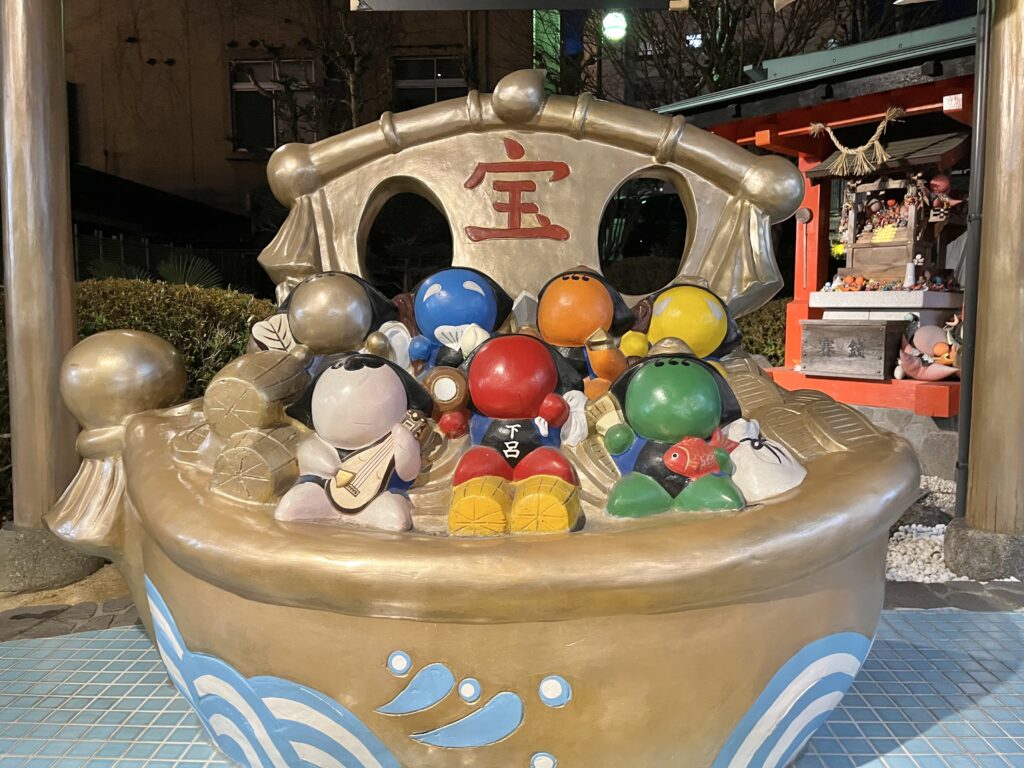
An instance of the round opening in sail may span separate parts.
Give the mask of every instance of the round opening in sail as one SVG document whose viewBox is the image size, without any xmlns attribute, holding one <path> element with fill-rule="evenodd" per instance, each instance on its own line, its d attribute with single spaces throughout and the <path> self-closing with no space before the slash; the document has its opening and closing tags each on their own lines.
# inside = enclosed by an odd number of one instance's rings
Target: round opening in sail
<svg viewBox="0 0 1024 768">
<path fill-rule="evenodd" d="M 404 192 L 395 195 L 387 201 L 376 215 L 366 241 L 365 262 L 367 277 L 376 287 L 389 296 L 411 291 L 419 281 L 439 270 L 451 266 L 453 245 L 450 227 L 444 215 L 426 198 L 413 192 Z"/>
<path fill-rule="evenodd" d="M 686 242 L 687 218 L 678 189 L 671 181 L 661 178 L 635 177 L 620 185 L 605 207 L 599 229 L 599 253 L 602 272 L 615 287 L 624 294 L 639 295 L 651 293 L 671 282 L 677 276 Z"/>
</svg>

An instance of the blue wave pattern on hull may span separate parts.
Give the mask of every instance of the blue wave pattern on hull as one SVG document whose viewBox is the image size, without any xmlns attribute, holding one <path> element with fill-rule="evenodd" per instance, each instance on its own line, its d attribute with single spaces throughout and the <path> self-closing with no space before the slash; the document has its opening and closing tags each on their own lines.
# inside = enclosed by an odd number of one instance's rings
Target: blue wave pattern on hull
<svg viewBox="0 0 1024 768">
<path fill-rule="evenodd" d="M 425 667 L 418 672 L 404 689 L 389 702 L 377 709 L 378 713 L 389 715 L 405 715 L 425 710 L 435 705 L 448 696 L 455 686 L 455 676 L 444 664 L 434 663 Z"/>
<path fill-rule="evenodd" d="M 428 732 L 410 735 L 412 739 L 429 745 L 448 748 L 472 748 L 486 746 L 497 742 L 511 735 L 522 724 L 524 713 L 524 706 L 521 698 L 513 692 L 504 691 L 497 694 L 479 709 L 463 718 Z"/>
<path fill-rule="evenodd" d="M 852 684 L 870 649 L 873 640 L 858 633 L 846 632 L 824 637 L 806 646 L 796 654 L 777 672 L 737 726 L 714 762 L 712 768 L 783 768 L 796 756 L 812 735 L 827 719 Z"/>
<path fill-rule="evenodd" d="M 339 764 L 344 768 L 400 768 L 399 764 L 380 740 L 351 712 L 320 692 L 285 679 L 263 676 L 246 679 L 232 667 L 216 657 L 189 651 L 160 593 L 147 576 L 146 584 L 157 647 L 172 681 L 196 712 L 207 734 L 232 761 L 248 768 L 336 768 Z"/>
</svg>

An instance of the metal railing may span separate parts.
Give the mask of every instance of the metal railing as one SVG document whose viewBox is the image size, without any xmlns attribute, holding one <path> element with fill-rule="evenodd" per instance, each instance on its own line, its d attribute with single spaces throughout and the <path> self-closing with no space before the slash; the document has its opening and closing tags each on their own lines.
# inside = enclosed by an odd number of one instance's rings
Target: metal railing
<svg viewBox="0 0 1024 768">
<path fill-rule="evenodd" d="M 76 223 L 73 230 L 75 276 L 77 281 L 100 276 L 117 276 L 108 273 L 117 271 L 116 266 L 121 265 L 121 276 L 159 278 L 158 266 L 167 259 L 184 256 L 206 259 L 216 267 L 222 276 L 224 286 L 256 292 L 267 279 L 257 261 L 259 249 L 198 248 L 188 244 L 176 244 L 172 242 L 159 242 L 143 237 L 120 233 L 108 234 L 100 230 L 85 231 Z"/>
</svg>

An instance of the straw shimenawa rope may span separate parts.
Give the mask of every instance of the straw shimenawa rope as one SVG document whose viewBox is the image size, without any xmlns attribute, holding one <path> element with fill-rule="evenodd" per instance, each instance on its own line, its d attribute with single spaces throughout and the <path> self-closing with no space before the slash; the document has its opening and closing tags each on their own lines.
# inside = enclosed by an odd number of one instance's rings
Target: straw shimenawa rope
<svg viewBox="0 0 1024 768">
<path fill-rule="evenodd" d="M 865 144 L 855 148 L 848 148 L 840 142 L 830 127 L 822 123 L 811 123 L 810 132 L 815 138 L 826 132 L 834 145 L 840 153 L 838 158 L 830 164 L 829 170 L 833 175 L 840 176 L 852 175 L 856 176 L 865 175 L 872 172 L 882 163 L 890 158 L 880 140 L 889 123 L 904 116 L 905 112 L 901 107 L 890 107 L 870 138 Z"/>
</svg>

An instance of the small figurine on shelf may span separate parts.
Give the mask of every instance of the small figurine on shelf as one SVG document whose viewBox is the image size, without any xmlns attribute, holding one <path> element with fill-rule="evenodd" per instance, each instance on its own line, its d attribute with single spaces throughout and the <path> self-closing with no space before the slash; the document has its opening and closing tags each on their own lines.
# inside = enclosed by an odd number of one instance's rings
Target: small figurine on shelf
<svg viewBox="0 0 1024 768">
<path fill-rule="evenodd" d="M 506 320 L 512 308 L 511 298 L 496 282 L 482 272 L 467 268 L 448 268 L 440 271 L 423 280 L 415 290 L 414 309 L 415 322 L 420 334 L 412 339 L 410 345 L 410 356 L 413 361 L 422 363 L 424 371 L 436 366 L 458 367 L 473 348 L 496 331 Z"/>
<path fill-rule="evenodd" d="M 538 533 L 574 530 L 581 518 L 576 470 L 558 448 L 563 443 L 572 444 L 586 437 L 585 397 L 581 391 L 583 378 L 558 352 L 541 340 L 523 333 L 492 337 L 479 346 L 464 363 L 472 412 L 451 411 L 440 417 L 439 426 L 446 437 L 459 437 L 468 431 L 472 446 L 460 459 L 453 476 L 454 491 L 448 517 L 448 533 L 458 536 L 490 536 L 511 533 Z"/>
<path fill-rule="evenodd" d="M 725 303 L 712 290 L 700 285 L 690 284 L 672 286 L 654 294 L 646 300 L 651 303 L 651 320 L 646 333 L 631 331 L 624 336 L 621 345 L 624 353 L 631 357 L 644 357 L 649 353 L 652 346 L 665 339 L 674 338 L 683 341 L 698 358 L 717 358 L 726 354 L 738 345 L 741 339 L 740 331 Z"/>
<path fill-rule="evenodd" d="M 709 364 L 690 355 L 674 354 L 648 357 L 617 380 L 611 392 L 623 407 L 624 421 L 609 428 L 604 436 L 605 445 L 623 474 L 611 489 L 607 503 L 608 514 L 618 517 L 644 517 L 673 509 L 689 511 L 712 510 L 738 510 L 745 506 L 743 494 L 730 477 L 735 468 L 729 454 L 738 445 L 724 436 L 720 427 L 740 417 L 740 411 L 735 396 L 721 375 Z"/>
<path fill-rule="evenodd" d="M 920 254 L 916 254 L 912 261 L 908 261 L 905 267 L 905 275 L 902 287 L 906 290 L 910 290 L 916 285 L 917 279 L 917 272 L 919 265 L 923 265 L 923 256 Z"/>
<path fill-rule="evenodd" d="M 959 371 L 958 359 L 960 344 L 955 333 L 960 321 L 956 315 L 942 328 L 932 325 L 920 325 L 917 315 L 907 315 L 908 325 L 902 340 L 898 363 L 893 376 L 898 379 L 909 378 L 926 381 L 939 381 L 957 375 Z"/>
<path fill-rule="evenodd" d="M 858 275 L 846 275 L 842 280 L 838 289 L 840 291 L 846 292 L 855 291 L 860 291 L 865 290 L 867 284 L 867 280 L 864 276 Z"/>
<path fill-rule="evenodd" d="M 951 210 L 964 201 L 952 197 L 952 184 L 948 175 L 939 172 L 928 183 L 928 194 L 930 198 L 931 214 L 929 221 L 933 222 L 942 222 L 948 218 Z"/>
<path fill-rule="evenodd" d="M 626 360 L 613 342 L 630 328 L 636 320 L 633 313 L 617 290 L 601 275 L 585 267 L 580 267 L 555 276 L 545 284 L 538 297 L 537 322 L 540 337 L 563 354 L 584 378 L 585 392 L 590 399 L 595 399 L 605 393 L 613 380 L 626 369 Z"/>
<path fill-rule="evenodd" d="M 313 430 L 298 447 L 297 454 L 300 476 L 296 484 L 281 498 L 274 515 L 280 521 L 329 521 L 396 531 L 412 528 L 411 503 L 404 493 L 421 471 L 422 449 L 432 430 L 429 418 L 434 404 L 422 385 L 400 366 L 375 355 L 354 353 L 342 357 L 318 374 L 298 401 L 288 408 L 288 414 Z"/>
</svg>

